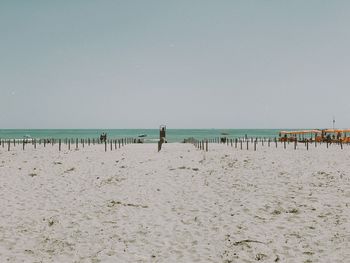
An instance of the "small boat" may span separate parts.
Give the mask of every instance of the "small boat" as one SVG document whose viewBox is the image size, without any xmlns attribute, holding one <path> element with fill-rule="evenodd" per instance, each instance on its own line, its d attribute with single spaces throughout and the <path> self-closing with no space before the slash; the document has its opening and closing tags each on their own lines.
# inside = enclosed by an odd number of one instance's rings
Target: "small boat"
<svg viewBox="0 0 350 263">
<path fill-rule="evenodd" d="M 138 137 L 140 138 L 147 137 L 147 135 L 145 134 L 140 134 Z"/>
</svg>

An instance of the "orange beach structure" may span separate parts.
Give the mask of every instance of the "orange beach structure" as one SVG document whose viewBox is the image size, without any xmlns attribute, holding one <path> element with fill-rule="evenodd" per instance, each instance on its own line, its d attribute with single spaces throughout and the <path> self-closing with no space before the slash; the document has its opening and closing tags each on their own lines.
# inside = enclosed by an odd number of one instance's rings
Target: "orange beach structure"
<svg viewBox="0 0 350 263">
<path fill-rule="evenodd" d="M 303 142 L 308 141 L 313 142 L 311 141 L 324 142 L 335 142 L 350 143 L 350 129 L 325 129 L 321 130 L 317 129 L 312 129 L 314 130 L 306 130 L 284 131 L 280 131 L 279 136 L 279 141 L 287 141 L 292 142 L 296 141 Z"/>
</svg>

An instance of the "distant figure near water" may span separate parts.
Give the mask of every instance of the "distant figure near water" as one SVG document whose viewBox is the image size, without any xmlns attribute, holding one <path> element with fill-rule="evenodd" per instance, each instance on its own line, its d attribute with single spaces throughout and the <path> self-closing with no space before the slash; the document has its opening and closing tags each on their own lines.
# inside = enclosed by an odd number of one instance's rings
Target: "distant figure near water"
<svg viewBox="0 0 350 263">
<path fill-rule="evenodd" d="M 163 143 L 166 143 L 166 127 L 165 125 L 161 125 L 160 128 L 160 139 L 158 143 L 158 152 L 160 151 Z"/>
<path fill-rule="evenodd" d="M 107 140 L 107 134 L 106 133 L 102 133 L 100 136 L 100 141 L 102 142 L 106 142 Z"/>
</svg>

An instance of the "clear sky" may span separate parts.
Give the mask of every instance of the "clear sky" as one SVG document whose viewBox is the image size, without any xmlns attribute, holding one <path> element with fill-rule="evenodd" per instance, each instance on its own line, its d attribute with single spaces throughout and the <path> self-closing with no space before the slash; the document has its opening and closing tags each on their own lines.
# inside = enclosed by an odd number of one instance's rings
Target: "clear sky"
<svg viewBox="0 0 350 263">
<path fill-rule="evenodd" d="M 238 1 L 228 0 L 144 1 L 138 0 L 88 1 L 37 1 L 1 0 L 0 5 L 0 128 L 157 128 L 161 124 L 167 124 L 169 128 L 316 128 L 332 127 L 332 116 L 336 116 L 336 127 L 350 127 L 350 1 L 295 0 L 291 1 L 275 0 Z"/>
</svg>

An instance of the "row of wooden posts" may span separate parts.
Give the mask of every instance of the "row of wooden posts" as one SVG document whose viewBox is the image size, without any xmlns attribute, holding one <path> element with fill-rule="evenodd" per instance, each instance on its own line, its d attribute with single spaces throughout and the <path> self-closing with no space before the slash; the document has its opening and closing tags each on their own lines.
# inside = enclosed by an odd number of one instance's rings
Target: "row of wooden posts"
<svg viewBox="0 0 350 263">
<path fill-rule="evenodd" d="M 11 149 L 11 145 L 16 148 L 16 145 L 21 145 L 24 151 L 27 144 L 32 144 L 35 150 L 39 144 L 45 147 L 49 145 L 53 146 L 58 144 L 58 150 L 61 151 L 62 149 L 62 145 L 65 144 L 69 151 L 75 145 L 75 149 L 79 149 L 79 144 L 83 147 L 98 144 L 103 144 L 106 152 L 109 147 L 111 151 L 122 147 L 128 144 L 136 143 L 136 139 L 132 138 L 111 139 L 102 141 L 98 139 L 77 139 L 79 138 L 74 139 L 70 139 L 66 138 L 67 139 L 41 139 L 17 140 L 15 139 L 9 140 L 0 139 L 0 147 L 5 148 L 6 145 L 8 151 L 12 150 Z"/>
<path fill-rule="evenodd" d="M 285 141 L 281 142 L 276 138 L 256 138 L 250 137 L 252 138 L 234 138 L 236 139 L 225 138 L 223 141 L 222 138 L 215 138 L 202 140 L 198 140 L 194 139 L 192 142 L 197 149 L 208 151 L 208 144 L 211 143 L 225 144 L 232 147 L 238 148 L 239 147 L 242 151 L 244 147 L 249 151 L 249 145 L 253 143 L 254 151 L 257 151 L 257 147 L 260 142 L 263 147 L 266 143 L 268 147 L 275 146 L 275 148 L 278 148 L 278 143 L 282 144 L 284 149 L 287 149 L 287 144 L 294 143 L 294 149 L 296 150 L 300 144 L 305 146 L 308 151 L 309 147 L 313 144 L 316 149 L 317 145 L 326 144 L 327 149 L 332 144 L 328 142 L 309 142 L 307 139 L 303 142 L 299 142 L 295 141 L 293 142 Z M 340 141 L 336 143 L 332 143 L 334 145 L 339 145 L 342 150 L 344 143 Z M 350 145 L 347 142 L 346 145 Z"/>
<path fill-rule="evenodd" d="M 208 152 L 208 148 L 209 140 L 195 140 L 192 142 L 197 149 L 204 150 L 207 152 Z"/>
</svg>

